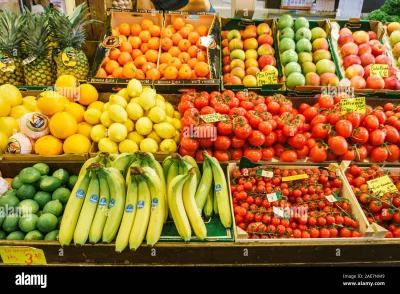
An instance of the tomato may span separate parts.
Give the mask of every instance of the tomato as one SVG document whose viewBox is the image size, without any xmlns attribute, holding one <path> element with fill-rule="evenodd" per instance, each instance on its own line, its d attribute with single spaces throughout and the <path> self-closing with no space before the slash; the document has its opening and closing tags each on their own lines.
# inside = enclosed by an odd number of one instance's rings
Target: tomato
<svg viewBox="0 0 400 294">
<path fill-rule="evenodd" d="M 318 98 L 318 103 L 320 108 L 324 108 L 328 109 L 333 107 L 334 103 L 334 100 L 332 96 L 330 95 L 321 95 L 319 99 Z"/>
<path fill-rule="evenodd" d="M 280 108 L 280 114 L 282 114 L 286 112 L 290 112 L 291 113 L 293 109 L 291 104 L 289 103 L 285 103 L 281 105 Z"/>
<path fill-rule="evenodd" d="M 247 140 L 250 145 L 257 147 L 259 147 L 263 145 L 265 141 L 265 136 L 262 132 L 255 130 L 253 130 L 250 135 L 250 136 L 247 137 Z"/>
<path fill-rule="evenodd" d="M 179 153 L 181 156 L 185 156 L 187 155 L 193 157 L 195 157 L 196 153 L 196 151 L 190 151 L 183 149 L 185 148 L 180 147 L 179 149 Z"/>
<path fill-rule="evenodd" d="M 203 152 L 205 150 L 197 150 L 196 153 L 196 160 L 199 161 L 204 161 Z M 213 155 L 212 151 L 208 149 L 209 150 L 206 150 L 209 155 L 212 156 L 213 156 Z"/>
<path fill-rule="evenodd" d="M 178 105 L 178 109 L 181 114 L 183 115 L 187 109 L 193 108 L 195 107 L 193 103 L 189 101 L 183 101 L 183 102 L 181 101 Z"/>
<path fill-rule="evenodd" d="M 382 144 L 385 140 L 386 134 L 386 132 L 380 129 L 377 129 L 370 132 L 369 137 L 369 141 L 367 142 L 373 146 L 378 146 Z"/>
<path fill-rule="evenodd" d="M 292 124 L 285 124 L 282 129 L 282 134 L 286 137 L 291 137 L 295 135 L 298 131 L 298 127 L 296 125 Z"/>
<path fill-rule="evenodd" d="M 214 105 L 214 110 L 215 108 L 216 113 L 225 114 L 229 114 L 230 109 L 228 105 L 226 104 L 220 103 L 218 103 Z"/>
<path fill-rule="evenodd" d="M 379 212 L 382 208 L 382 203 L 381 203 L 376 200 L 372 200 L 369 204 L 368 208 L 369 208 L 370 211 L 374 213 L 375 212 Z"/>
<path fill-rule="evenodd" d="M 264 103 L 259 103 L 261 104 L 257 104 L 254 108 L 255 111 L 260 113 L 267 112 L 268 109 L 266 104 Z"/>
<path fill-rule="evenodd" d="M 260 122 L 258 126 L 258 130 L 262 132 L 265 135 L 269 135 L 272 131 L 272 126 L 270 122 L 266 121 L 261 121 L 263 122 Z"/>
<path fill-rule="evenodd" d="M 319 232 L 320 237 L 323 238 L 330 238 L 330 233 L 329 229 L 325 228 L 321 228 Z"/>
<path fill-rule="evenodd" d="M 265 136 L 265 140 L 264 145 L 267 146 L 271 146 L 276 142 L 277 138 L 277 134 L 275 132 L 271 132 L 270 134 Z"/>
<path fill-rule="evenodd" d="M 249 123 L 253 128 L 257 129 L 259 124 L 264 121 L 263 120 L 263 119 L 257 115 L 250 115 L 252 116 L 248 117 Z"/>
<path fill-rule="evenodd" d="M 302 147 L 303 148 L 296 149 L 297 157 L 299 159 L 303 159 L 307 157 L 309 153 L 309 149 L 306 145 Z"/>
<path fill-rule="evenodd" d="M 367 129 L 363 127 L 358 127 L 353 130 L 352 135 L 350 138 L 354 143 L 365 144 L 368 142 L 369 137 L 369 133 Z"/>
<path fill-rule="evenodd" d="M 230 117 L 239 116 L 244 116 L 246 114 L 246 110 L 240 107 L 235 107 L 237 108 L 232 108 L 229 113 Z"/>
<path fill-rule="evenodd" d="M 384 208 L 381 212 L 381 216 L 382 220 L 387 221 L 392 220 L 394 215 L 394 213 L 392 213 L 388 210 L 390 209 Z"/>
<path fill-rule="evenodd" d="M 231 145 L 231 140 L 226 136 L 217 136 L 216 140 L 214 142 L 214 146 L 216 149 L 223 150 L 227 150 Z"/>
<path fill-rule="evenodd" d="M 328 141 L 328 145 L 332 150 L 335 155 L 341 155 L 345 154 L 348 150 L 348 144 L 346 140 L 346 139 L 341 136 L 333 136 L 335 137 L 330 137 Z"/>
<path fill-rule="evenodd" d="M 382 110 L 377 110 L 377 109 L 373 111 L 372 114 L 373 115 L 378 118 L 379 124 L 385 124 L 387 118 L 385 114 Z"/>
<path fill-rule="evenodd" d="M 310 108 L 310 105 L 306 103 L 301 103 L 299 107 L 299 113 L 303 114 L 303 113 L 306 109 Z"/>
<path fill-rule="evenodd" d="M 398 160 L 400 156 L 400 149 L 397 145 L 393 144 L 387 146 L 388 150 L 388 156 L 386 160 L 386 161 L 390 162 L 394 162 Z"/>
<path fill-rule="evenodd" d="M 315 107 L 313 106 L 308 108 L 302 113 L 306 119 L 306 121 L 311 121 L 314 117 L 318 115 L 318 109 Z M 269 107 L 268 109 L 270 110 Z"/>
<path fill-rule="evenodd" d="M 275 131 L 277 138 L 276 136 L 276 140 L 278 143 L 282 143 L 283 144 L 287 142 L 288 137 L 287 137 L 283 134 L 282 130 L 277 130 Z"/>
<path fill-rule="evenodd" d="M 203 107 L 200 111 L 200 113 L 201 115 L 212 114 L 216 113 L 215 109 L 213 107 L 209 106 L 207 106 Z"/>
<path fill-rule="evenodd" d="M 230 98 L 229 98 L 227 102 L 229 107 L 232 109 L 233 108 L 239 107 L 240 103 L 240 100 L 238 98 L 234 97 Z"/>
<path fill-rule="evenodd" d="M 280 110 L 280 106 L 278 102 L 272 101 L 267 104 L 268 111 L 273 115 L 278 114 Z"/>
<path fill-rule="evenodd" d="M 182 117 L 181 120 L 181 125 L 182 129 L 187 128 L 189 128 L 195 126 L 197 123 L 197 121 L 191 117 Z M 193 109 L 195 109 L 194 107 Z"/>
<path fill-rule="evenodd" d="M 394 213 L 393 217 L 393 221 L 398 224 L 400 223 L 400 212 L 398 211 Z"/>
<path fill-rule="evenodd" d="M 317 222 L 318 226 L 325 226 L 327 221 L 326 220 L 324 217 L 318 217 Z"/>
<path fill-rule="evenodd" d="M 245 143 L 245 139 L 237 138 L 239 137 L 233 136 L 231 140 L 231 144 L 232 148 L 239 148 L 243 147 Z"/>
<path fill-rule="evenodd" d="M 375 147 L 371 152 L 371 161 L 374 162 L 382 162 L 386 161 L 389 155 L 387 149 L 384 147 Z"/>
<path fill-rule="evenodd" d="M 231 120 L 225 120 L 227 121 L 222 121 L 218 122 L 217 126 L 217 130 L 219 135 L 225 135 L 227 136 L 232 134 L 233 132 L 233 125 Z"/>
<path fill-rule="evenodd" d="M 392 233 L 394 238 L 400 238 L 400 228 L 396 228 Z"/>
<path fill-rule="evenodd" d="M 329 112 L 329 114 L 327 116 L 327 122 L 332 125 L 335 125 L 340 119 L 340 112 L 335 111 L 333 112 Z"/>
<path fill-rule="evenodd" d="M 245 139 L 251 135 L 252 129 L 250 125 L 248 124 L 242 124 L 244 125 L 239 125 L 235 126 L 235 128 L 234 132 L 235 136 L 241 139 Z"/>
<path fill-rule="evenodd" d="M 291 150 L 287 150 L 287 151 L 282 152 L 280 156 L 280 160 L 283 162 L 295 162 L 297 159 L 297 153 L 295 151 Z"/>
<path fill-rule="evenodd" d="M 367 115 L 364 119 L 363 123 L 364 125 L 367 129 L 372 131 L 373 130 L 378 129 L 379 125 L 379 121 L 377 117 L 373 115 Z"/>
<path fill-rule="evenodd" d="M 345 115 L 346 120 L 350 122 L 352 126 L 353 129 L 359 126 L 360 126 L 361 122 L 361 117 L 359 113 L 353 112 L 351 113 L 349 113 Z"/>
<path fill-rule="evenodd" d="M 311 228 L 310 230 L 310 234 L 311 238 L 318 238 L 320 234 L 318 229 L 314 228 Z"/>
<path fill-rule="evenodd" d="M 324 124 L 328 123 L 328 119 L 326 115 L 318 114 L 318 115 L 314 117 L 310 123 L 310 127 L 312 128 L 316 125 L 320 123 Z"/>
<path fill-rule="evenodd" d="M 197 97 L 194 101 L 194 104 L 197 109 L 202 109 L 204 107 L 209 105 L 209 101 L 207 97 L 203 96 L 199 96 L 201 97 Z"/>
<path fill-rule="evenodd" d="M 262 153 L 260 149 L 245 149 L 244 154 L 245 157 L 247 157 L 254 162 L 258 162 L 262 157 Z"/>
<path fill-rule="evenodd" d="M 347 238 L 349 238 L 351 235 L 351 231 L 349 229 L 345 228 L 341 228 L 339 233 L 340 237 Z"/>
<path fill-rule="evenodd" d="M 275 150 L 271 147 L 266 147 L 268 148 L 263 148 L 262 151 L 262 160 L 267 161 L 273 160 L 272 159 L 275 155 Z"/>
<path fill-rule="evenodd" d="M 237 161 L 241 160 L 240 159 L 243 155 L 243 150 L 241 149 L 231 149 L 230 151 L 231 155 L 231 159 Z"/>
<path fill-rule="evenodd" d="M 392 126 L 386 125 L 385 124 L 384 128 L 386 131 L 386 135 L 385 140 L 388 142 L 393 143 L 397 143 L 399 141 L 400 137 L 398 130 Z"/>
<path fill-rule="evenodd" d="M 322 162 L 326 161 L 327 157 L 327 152 L 325 147 L 321 145 L 316 145 L 310 149 L 309 156 L 310 161 L 315 162 Z"/>
<path fill-rule="evenodd" d="M 229 152 L 225 151 L 217 150 L 214 151 L 214 156 L 217 160 L 222 162 L 223 161 L 229 161 L 230 157 L 229 159 Z"/>
<path fill-rule="evenodd" d="M 197 139 L 193 139 L 188 137 L 183 137 L 180 142 L 180 146 L 184 149 L 188 151 L 196 151 L 198 149 L 199 145 L 199 141 Z"/>
<path fill-rule="evenodd" d="M 330 125 L 326 124 L 318 123 L 320 124 L 315 125 L 312 129 L 312 133 L 313 137 L 319 139 L 323 139 L 327 138 L 330 130 Z"/>
<path fill-rule="evenodd" d="M 190 108 L 188 109 L 184 112 L 184 113 L 183 117 L 187 117 L 191 118 L 190 117 L 195 119 L 198 118 L 198 117 L 200 113 L 198 109 L 194 108 Z"/>
<path fill-rule="evenodd" d="M 347 138 L 351 136 L 353 129 L 352 123 L 350 121 L 346 120 L 340 120 L 336 123 L 335 128 L 337 135 L 344 137 L 342 138 Z"/>
</svg>

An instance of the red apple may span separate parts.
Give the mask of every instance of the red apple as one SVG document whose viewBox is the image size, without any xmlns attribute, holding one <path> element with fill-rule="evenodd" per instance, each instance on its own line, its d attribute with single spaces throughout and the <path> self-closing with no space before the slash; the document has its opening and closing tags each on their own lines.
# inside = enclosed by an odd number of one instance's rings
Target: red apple
<svg viewBox="0 0 400 294">
<path fill-rule="evenodd" d="M 375 75 L 373 76 L 369 76 L 367 79 L 367 88 L 376 89 L 383 89 L 385 85 L 385 83 L 382 77 L 380 76 Z"/>
<path fill-rule="evenodd" d="M 385 46 L 383 44 L 379 43 L 372 46 L 372 53 L 376 58 L 376 56 L 384 54 L 385 50 Z"/>
<path fill-rule="evenodd" d="M 367 53 L 371 53 L 372 51 L 372 49 L 370 45 L 366 43 L 364 43 L 359 45 L 359 50 L 358 55 L 361 56 L 363 54 Z"/>
<path fill-rule="evenodd" d="M 398 22 L 394 22 L 390 23 L 387 27 L 387 29 L 389 36 L 390 36 L 392 32 L 396 30 L 400 30 L 400 23 Z"/>
<path fill-rule="evenodd" d="M 311 86 L 320 86 L 321 82 L 320 76 L 317 74 L 313 72 L 310 72 L 305 75 L 306 80 L 306 85 Z"/>
<path fill-rule="evenodd" d="M 257 80 L 255 76 L 251 75 L 246 75 L 243 79 L 243 83 L 245 87 L 256 87 L 257 85 Z"/>
<path fill-rule="evenodd" d="M 231 69 L 230 65 L 228 64 L 229 65 L 224 65 L 223 68 L 223 74 L 225 74 L 230 73 Z"/>
<path fill-rule="evenodd" d="M 377 39 L 373 40 L 370 40 L 368 43 L 371 47 L 376 44 L 380 44 L 379 40 L 375 40 Z"/>
<path fill-rule="evenodd" d="M 384 82 L 385 84 L 384 88 L 386 89 L 395 90 L 397 89 L 397 85 L 398 81 L 395 76 L 394 78 L 393 76 L 391 77 L 384 78 Z"/>
<path fill-rule="evenodd" d="M 338 39 L 338 43 L 339 47 L 342 47 L 344 44 L 349 43 L 353 43 L 354 41 L 354 39 L 351 33 L 345 33 L 341 35 L 340 35 Z"/>
<path fill-rule="evenodd" d="M 245 75 L 251 75 L 255 77 L 256 77 L 257 73 L 261 71 L 260 70 L 258 67 L 251 67 L 247 68 L 245 73 L 247 74 Z"/>
<path fill-rule="evenodd" d="M 242 84 L 242 80 L 239 77 L 235 76 L 230 76 L 227 80 L 226 84 Z"/>
<path fill-rule="evenodd" d="M 230 58 L 230 56 L 225 56 L 224 58 L 223 56 L 222 62 L 223 60 L 223 65 L 229 65 L 231 61 Z"/>
<path fill-rule="evenodd" d="M 354 64 L 361 64 L 361 58 L 356 55 L 347 55 L 343 60 L 343 65 L 344 69 L 346 69 L 350 66 Z"/>
<path fill-rule="evenodd" d="M 257 52 L 259 56 L 268 55 L 274 56 L 275 52 L 274 48 L 269 44 L 263 44 L 258 48 Z"/>
<path fill-rule="evenodd" d="M 248 25 L 244 31 L 243 34 L 243 39 L 245 40 L 251 38 L 257 38 L 257 27 L 254 25 Z"/>
<path fill-rule="evenodd" d="M 364 67 L 364 78 L 367 79 L 370 75 L 370 65 L 368 65 Z"/>
<path fill-rule="evenodd" d="M 224 47 L 226 48 L 223 48 L 222 52 L 223 56 L 230 56 L 231 51 L 230 51 L 229 47 Z"/>
<path fill-rule="evenodd" d="M 257 40 L 258 41 L 258 45 L 267 44 L 273 45 L 273 41 L 274 42 L 272 37 L 270 36 L 272 35 L 267 34 L 263 34 L 259 36 Z"/>
<path fill-rule="evenodd" d="M 369 41 L 369 36 L 367 32 L 363 31 L 357 31 L 353 33 L 353 37 L 356 44 L 368 43 Z"/>
<path fill-rule="evenodd" d="M 397 71 L 394 67 L 390 66 L 389 67 L 389 71 L 388 73 L 389 77 L 394 76 L 398 75 L 397 74 Z"/>
<path fill-rule="evenodd" d="M 360 56 L 361 64 L 364 67 L 370 64 L 374 64 L 375 62 L 375 58 L 372 54 L 368 53 L 365 53 Z"/>
<path fill-rule="evenodd" d="M 245 70 L 243 68 L 239 67 L 236 67 L 232 69 L 230 73 L 231 77 L 235 76 L 241 78 L 239 79 L 243 79 L 245 75 Z"/>
<path fill-rule="evenodd" d="M 353 87 L 355 89 L 365 89 L 366 87 L 366 82 L 364 78 L 360 76 L 355 76 L 350 79 L 351 87 Z"/>
<path fill-rule="evenodd" d="M 226 31 L 222 31 L 221 34 L 222 39 L 227 39 L 227 38 L 229 31 L 230 30 L 224 30 Z"/>
<path fill-rule="evenodd" d="M 228 47 L 229 45 L 229 40 L 227 39 L 223 39 L 221 43 L 222 47 L 225 48 L 223 47 Z"/>
<path fill-rule="evenodd" d="M 250 58 L 251 59 L 247 59 L 245 62 L 245 67 L 246 69 L 252 67 L 258 67 L 258 61 L 256 59 Z"/>
<path fill-rule="evenodd" d="M 389 56 L 383 55 L 378 55 L 380 56 L 376 56 L 375 61 L 376 64 L 388 64 L 390 65 L 391 63 L 389 58 L 387 57 Z"/>
<path fill-rule="evenodd" d="M 373 40 L 377 39 L 377 34 L 373 31 L 369 31 L 367 32 L 369 36 L 370 41 L 371 40 Z"/>
<path fill-rule="evenodd" d="M 342 46 L 341 51 L 342 56 L 344 57 L 348 55 L 358 55 L 358 46 L 354 43 L 347 43 Z"/>
<path fill-rule="evenodd" d="M 400 57 L 400 42 L 398 42 L 393 48 L 393 53 L 395 57 Z"/>
<path fill-rule="evenodd" d="M 270 26 L 266 23 L 262 23 L 257 26 L 257 34 L 260 35 L 266 34 L 271 35 L 272 32 Z"/>
<path fill-rule="evenodd" d="M 358 76 L 363 77 L 364 75 L 364 70 L 362 66 L 358 64 L 355 64 L 348 67 L 345 72 L 345 77 L 349 79 L 350 79 L 355 76 Z"/>
<path fill-rule="evenodd" d="M 346 34 L 352 34 L 351 30 L 347 28 L 342 28 L 341 30 L 340 28 L 339 35 Z"/>
<path fill-rule="evenodd" d="M 322 73 L 324 74 L 320 75 L 320 80 L 321 86 L 326 86 L 330 85 L 331 87 L 335 87 L 339 86 L 339 80 L 336 74 L 331 73 L 327 72 L 328 73 Z"/>
<path fill-rule="evenodd" d="M 254 38 L 248 38 L 250 39 L 246 39 L 243 43 L 243 46 L 244 50 L 255 49 L 255 50 L 258 49 L 258 43 L 256 39 Z"/>
<path fill-rule="evenodd" d="M 259 68 L 263 68 L 267 65 L 277 66 L 276 65 L 276 60 L 273 56 L 267 55 L 262 55 L 258 60 L 258 64 Z"/>
<path fill-rule="evenodd" d="M 229 78 L 230 78 L 230 73 L 227 73 L 223 75 L 223 83 L 226 84 L 227 83 Z"/>
<path fill-rule="evenodd" d="M 324 38 L 316 38 L 312 43 L 312 51 L 314 52 L 318 50 L 325 49 L 323 50 L 327 50 L 329 49 L 329 45 L 327 40 Z"/>
<path fill-rule="evenodd" d="M 245 64 L 243 60 L 237 59 L 233 59 L 230 64 L 230 68 L 232 69 L 238 67 L 239 67 L 243 69 L 245 69 Z"/>
</svg>

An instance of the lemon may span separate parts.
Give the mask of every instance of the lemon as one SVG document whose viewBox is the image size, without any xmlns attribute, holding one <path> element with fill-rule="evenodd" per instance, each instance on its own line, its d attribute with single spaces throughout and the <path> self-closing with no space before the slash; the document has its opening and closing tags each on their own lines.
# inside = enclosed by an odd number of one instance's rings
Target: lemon
<svg viewBox="0 0 400 294">
<path fill-rule="evenodd" d="M 102 113 L 100 118 L 101 124 L 105 126 L 105 127 L 109 127 L 113 122 L 114 124 L 114 121 L 110 119 L 109 114 L 109 113 L 110 112 L 106 111 Z"/>
<path fill-rule="evenodd" d="M 94 101 L 96 102 L 92 102 L 88 107 L 88 109 L 97 109 L 101 111 L 103 111 L 103 110 L 105 103 L 101 101 Z"/>
<path fill-rule="evenodd" d="M 146 92 L 150 92 L 154 97 L 155 99 L 156 94 L 156 90 L 155 90 L 148 86 L 144 87 L 143 88 L 142 93 Z"/>
<path fill-rule="evenodd" d="M 119 105 L 125 109 L 127 105 L 127 102 L 124 97 L 117 95 L 111 95 L 109 98 L 109 104 L 112 105 Z"/>
<path fill-rule="evenodd" d="M 156 99 L 155 101 L 156 101 L 155 107 L 159 107 L 163 109 L 165 112 L 166 107 L 165 102 L 161 100 Z"/>
<path fill-rule="evenodd" d="M 181 123 L 180 119 L 175 118 L 171 119 L 173 120 L 173 125 L 175 129 L 180 130 L 181 130 Z"/>
<path fill-rule="evenodd" d="M 173 119 L 174 118 L 180 120 L 181 119 L 181 115 L 178 111 L 174 111 Z"/>
<path fill-rule="evenodd" d="M 12 85 L 8 84 L 5 84 L 0 86 L 0 98 L 7 100 L 11 107 L 17 106 L 22 104 L 22 95 L 18 88 Z"/>
<path fill-rule="evenodd" d="M 111 140 L 118 143 L 126 139 L 128 133 L 126 128 L 123 124 L 119 123 L 115 123 L 111 125 L 108 130 L 108 135 Z"/>
<path fill-rule="evenodd" d="M 172 117 L 166 116 L 165 119 L 165 121 L 163 121 L 172 125 L 174 124 L 174 121 Z"/>
<path fill-rule="evenodd" d="M 150 138 L 145 138 L 140 144 L 140 150 L 144 152 L 149 152 L 153 153 L 157 152 L 159 147 L 157 143 L 154 139 Z"/>
<path fill-rule="evenodd" d="M 96 125 L 100 123 L 100 119 L 101 115 L 102 114 L 100 110 L 92 108 L 85 111 L 84 116 L 84 120 L 88 123 L 94 125 Z"/>
<path fill-rule="evenodd" d="M 119 152 L 122 153 L 134 153 L 137 151 L 139 151 L 139 148 L 137 143 L 131 140 L 127 139 L 126 139 L 121 142 L 120 141 L 119 148 Z"/>
<path fill-rule="evenodd" d="M 165 152 L 171 153 L 172 152 L 176 152 L 177 150 L 177 144 L 174 140 L 170 139 L 166 139 L 162 141 L 160 145 L 160 151 Z"/>
<path fill-rule="evenodd" d="M 161 95 L 160 94 L 156 94 L 155 99 L 160 101 L 165 102 L 165 98 Z"/>
<path fill-rule="evenodd" d="M 18 119 L 24 115 L 31 112 L 26 107 L 22 105 L 17 105 L 19 106 L 12 107 L 9 116 L 15 118 L 13 119 Z"/>
<path fill-rule="evenodd" d="M 11 106 L 9 102 L 5 99 L 0 97 L 0 117 L 6 117 L 10 114 L 11 110 Z"/>
<path fill-rule="evenodd" d="M 140 143 L 144 138 L 143 136 L 138 133 L 139 132 L 133 131 L 135 132 L 130 132 L 127 137 L 127 139 L 131 140 L 135 142 L 139 145 Z"/>
<path fill-rule="evenodd" d="M 153 124 L 151 120 L 150 119 L 146 117 L 141 117 L 136 123 L 136 124 L 135 128 L 138 133 L 144 136 L 150 134 L 153 128 Z"/>
<path fill-rule="evenodd" d="M 80 154 L 89 152 L 89 151 L 91 144 L 90 140 L 85 136 L 80 134 L 74 134 L 66 139 L 64 142 L 63 146 L 63 150 L 65 154 Z"/>
<path fill-rule="evenodd" d="M 107 111 L 108 110 L 110 105 L 108 101 L 107 103 L 105 103 L 103 107 L 103 111 Z"/>
<path fill-rule="evenodd" d="M 116 94 L 124 98 L 128 104 L 130 102 L 131 98 L 128 93 L 128 91 L 126 88 L 122 89 Z"/>
<path fill-rule="evenodd" d="M 140 81 L 136 79 L 131 79 L 133 80 L 130 80 L 127 86 L 127 91 L 129 96 L 133 97 L 138 96 L 142 93 L 142 85 Z"/>
<path fill-rule="evenodd" d="M 106 127 L 100 124 L 97 124 L 99 125 L 95 125 L 91 130 L 90 135 L 91 139 L 95 142 L 99 142 L 102 139 L 106 137 Z"/>
<path fill-rule="evenodd" d="M 119 105 L 110 105 L 108 110 L 110 119 L 111 119 L 117 123 L 123 123 L 127 121 L 128 117 L 127 113 L 124 108 Z"/>
<path fill-rule="evenodd" d="M 141 107 L 145 110 L 148 110 L 155 106 L 155 92 L 150 91 L 152 90 L 149 90 L 145 91 L 141 94 L 140 95 L 138 102 Z"/>
<path fill-rule="evenodd" d="M 156 132 L 153 130 L 149 135 L 148 133 L 147 138 L 151 138 L 154 139 L 159 145 L 162 141 L 162 138 L 158 136 Z"/>
<path fill-rule="evenodd" d="M 8 137 L 4 132 L 0 131 L 0 151 L 3 152 L 6 150 L 8 142 Z"/>
<path fill-rule="evenodd" d="M 130 102 L 130 103 L 134 103 L 139 104 L 138 100 L 139 102 L 139 97 L 135 97 L 131 99 Z"/>
<path fill-rule="evenodd" d="M 132 102 L 127 105 L 126 109 L 128 116 L 130 119 L 135 121 L 142 117 L 143 117 L 144 112 L 142 107 L 138 104 L 136 103 L 132 103 Z"/>
<path fill-rule="evenodd" d="M 36 107 L 36 97 L 34 96 L 27 96 L 22 99 L 23 106 L 24 105 L 28 110 L 32 111 L 35 111 Z"/>
<path fill-rule="evenodd" d="M 83 135 L 89 139 L 91 139 L 91 131 L 93 127 L 92 125 L 87 123 L 88 122 L 82 122 L 78 124 L 78 127 L 77 134 L 79 134 Z"/>
<path fill-rule="evenodd" d="M 129 133 L 133 131 L 134 129 L 134 122 L 130 119 L 128 119 L 124 124 L 124 125 L 126 128 L 128 132 Z"/>
<path fill-rule="evenodd" d="M 107 152 L 111 154 L 117 154 L 119 153 L 118 148 L 118 144 L 114 142 L 109 138 L 102 138 L 98 143 L 98 148 L 100 152 Z"/>
<path fill-rule="evenodd" d="M 178 145 L 180 142 L 181 137 L 180 134 L 181 136 L 180 132 L 176 131 L 175 136 L 174 135 L 173 139 Z"/>
<path fill-rule="evenodd" d="M 160 123 L 164 121 L 166 116 L 166 115 L 165 111 L 161 108 L 156 106 L 151 109 L 150 108 L 149 114 L 149 118 L 155 123 Z"/>
<path fill-rule="evenodd" d="M 17 120 L 11 117 L 1 117 L 0 120 L 0 130 L 5 133 L 8 138 L 12 136 L 15 133 L 19 132 L 20 128 L 18 123 Z"/>
<path fill-rule="evenodd" d="M 173 125 L 163 122 L 164 123 L 156 124 L 154 125 L 154 129 L 159 136 L 164 139 L 169 139 L 174 137 L 176 133 L 174 132 L 176 131 Z"/>
<path fill-rule="evenodd" d="M 166 115 L 172 118 L 174 115 L 174 111 L 175 111 L 171 103 L 167 102 L 165 104 L 165 109 Z"/>
</svg>

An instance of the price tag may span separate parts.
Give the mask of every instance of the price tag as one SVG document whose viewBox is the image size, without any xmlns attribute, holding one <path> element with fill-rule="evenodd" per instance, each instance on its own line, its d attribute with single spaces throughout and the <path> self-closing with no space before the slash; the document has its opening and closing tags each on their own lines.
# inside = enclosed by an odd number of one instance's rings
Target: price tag
<svg viewBox="0 0 400 294">
<path fill-rule="evenodd" d="M 43 250 L 30 247 L 9 247 L 3 246 L 5 247 L 0 247 L 0 254 L 4 264 L 22 264 L 27 265 L 31 264 L 38 265 L 45 265 L 47 264 L 45 256 Z"/>
<path fill-rule="evenodd" d="M 366 113 L 366 104 L 365 97 L 356 97 L 358 98 L 341 99 L 340 102 L 341 114 L 352 113 L 354 112 L 364 114 Z"/>
<path fill-rule="evenodd" d="M 272 84 L 277 84 L 278 80 L 278 73 L 276 69 L 274 68 L 264 72 L 260 72 L 256 74 L 257 86 L 260 86 Z"/>
<path fill-rule="evenodd" d="M 75 49 L 71 47 L 66 47 L 62 53 L 62 61 L 65 66 L 70 67 L 75 67 L 77 63 L 76 60 L 76 53 Z"/>
<path fill-rule="evenodd" d="M 328 195 L 324 197 L 330 202 L 333 203 L 339 200 L 333 195 Z"/>
<path fill-rule="evenodd" d="M 208 36 L 204 36 L 200 37 L 199 42 L 200 45 L 211 49 L 216 48 L 216 43 L 213 37 L 209 35 Z"/>
<path fill-rule="evenodd" d="M 216 113 L 214 114 L 210 114 L 202 115 L 200 116 L 202 120 L 203 120 L 207 123 L 217 122 L 223 120 L 224 117 L 220 114 Z"/>
<path fill-rule="evenodd" d="M 274 202 L 282 199 L 281 192 L 279 192 L 275 193 L 267 194 L 267 197 L 269 203 Z"/>
<path fill-rule="evenodd" d="M 107 36 L 109 37 L 105 38 L 102 44 L 103 47 L 108 48 L 115 48 L 120 46 L 120 40 L 118 36 Z"/>
<path fill-rule="evenodd" d="M 372 180 L 367 181 L 367 184 L 370 189 L 378 195 L 383 195 L 384 193 L 391 192 L 398 192 L 397 188 L 393 183 L 389 176 L 386 175 Z"/>
<path fill-rule="evenodd" d="M 298 175 L 283 177 L 282 180 L 284 182 L 297 180 L 310 178 L 309 177 L 307 174 L 300 174 Z"/>
<path fill-rule="evenodd" d="M 7 56 L 9 55 L 0 55 L 0 71 L 3 72 L 14 72 L 16 68 L 15 64 L 14 63 L 14 59 L 10 57 Z"/>
<path fill-rule="evenodd" d="M 389 65 L 387 64 L 371 64 L 370 67 L 370 75 L 377 75 L 383 77 L 388 77 L 389 69 Z"/>
<path fill-rule="evenodd" d="M 37 57 L 35 56 L 30 56 L 28 57 L 22 61 L 22 65 L 26 65 L 36 60 Z"/>
<path fill-rule="evenodd" d="M 289 218 L 289 215 L 280 208 L 278 207 L 273 207 L 273 211 L 276 216 L 283 218 Z"/>
<path fill-rule="evenodd" d="M 259 170 L 258 169 L 256 175 L 259 176 L 268 178 L 272 178 L 274 175 L 275 174 L 271 171 Z"/>
</svg>

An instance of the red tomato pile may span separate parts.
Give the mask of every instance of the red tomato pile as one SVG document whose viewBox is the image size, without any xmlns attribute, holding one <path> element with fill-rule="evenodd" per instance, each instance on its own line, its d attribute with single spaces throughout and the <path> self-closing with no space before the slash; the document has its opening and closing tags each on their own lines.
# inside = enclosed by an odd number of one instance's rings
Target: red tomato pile
<svg viewBox="0 0 400 294">
<path fill-rule="evenodd" d="M 368 169 L 362 169 L 356 165 L 351 165 L 345 174 L 351 186 L 353 191 L 361 205 L 364 212 L 370 224 L 374 222 L 389 230 L 385 238 L 400 238 L 400 197 L 398 192 L 392 193 L 386 193 L 383 195 L 377 195 L 373 192 L 369 190 L 366 182 L 372 179 L 378 178 L 388 174 L 387 171 L 377 165 L 373 165 Z M 400 189 L 400 177 L 398 173 L 397 174 L 391 173 L 390 177 L 396 186 L 399 191 Z"/>
<path fill-rule="evenodd" d="M 359 227 L 359 223 L 351 214 L 351 207 L 347 199 L 338 197 L 343 183 L 334 173 L 324 169 L 310 168 L 294 170 L 262 167 L 262 170 L 273 171 L 273 178 L 257 176 L 257 169 L 244 169 L 232 172 L 231 189 L 232 193 L 236 225 L 247 232 L 249 237 L 253 239 L 286 238 L 309 238 L 362 237 Z M 283 182 L 282 177 L 297 175 L 298 174 L 308 174 L 308 179 Z M 269 202 L 267 195 L 281 191 L 282 199 L 278 201 Z M 282 209 L 290 218 L 281 217 L 274 213 L 274 207 Z M 325 195 L 336 195 L 338 200 L 334 202 L 329 202 Z"/>
<path fill-rule="evenodd" d="M 256 162 L 260 160 L 270 161 L 274 156 L 278 156 L 281 162 L 291 162 L 308 157 L 311 162 L 338 161 L 344 160 L 363 161 L 369 156 L 373 162 L 398 161 L 400 154 L 399 146 L 400 142 L 400 107 L 395 107 L 391 102 L 374 109 L 367 105 L 367 114 L 351 113 L 342 115 L 340 110 L 339 101 L 349 97 L 345 94 L 335 98 L 329 95 L 321 95 L 315 105 L 301 104 L 298 109 L 294 108 L 292 102 L 281 95 L 264 97 L 252 92 L 233 92 L 228 90 L 221 93 L 216 91 L 211 93 L 190 91 L 182 96 L 178 108 L 182 116 L 182 128 L 197 127 L 200 134 L 212 132 L 212 137 L 197 137 L 182 131 L 182 140 L 180 150 L 181 155 L 188 155 L 195 156 L 197 160 L 202 160 L 201 150 L 205 149 L 220 161 L 239 160 L 241 156 L 245 156 Z M 222 115 L 222 121 L 205 124 L 200 115 L 218 113 Z"/>
</svg>

